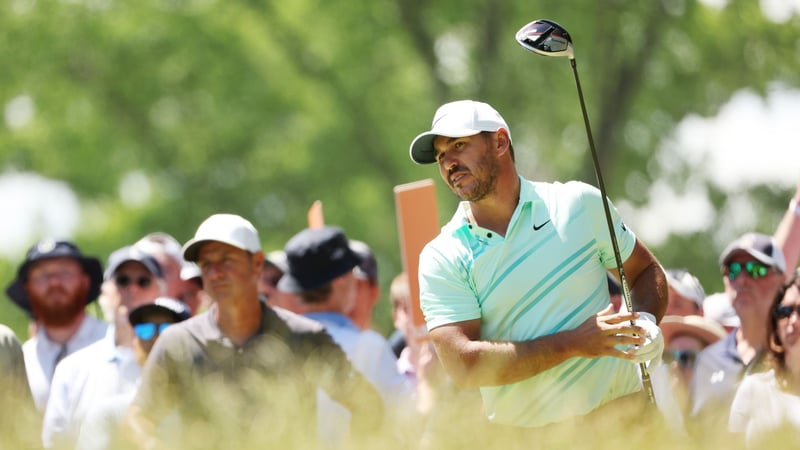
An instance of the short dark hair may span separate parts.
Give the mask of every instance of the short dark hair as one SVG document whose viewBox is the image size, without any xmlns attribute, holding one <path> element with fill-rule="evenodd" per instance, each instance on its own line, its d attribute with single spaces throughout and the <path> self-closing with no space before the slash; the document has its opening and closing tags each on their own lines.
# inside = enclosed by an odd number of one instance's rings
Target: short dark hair
<svg viewBox="0 0 800 450">
<path fill-rule="evenodd" d="M 312 304 L 316 304 L 321 303 L 328 299 L 332 292 L 332 283 L 328 283 L 318 288 L 298 293 L 304 303 Z"/>
</svg>

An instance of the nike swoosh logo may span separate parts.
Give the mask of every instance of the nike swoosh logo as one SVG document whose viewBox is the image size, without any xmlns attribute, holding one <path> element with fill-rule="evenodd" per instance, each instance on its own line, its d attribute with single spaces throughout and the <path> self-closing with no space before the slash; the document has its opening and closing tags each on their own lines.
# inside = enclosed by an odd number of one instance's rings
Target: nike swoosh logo
<svg viewBox="0 0 800 450">
<path fill-rule="evenodd" d="M 533 226 L 533 230 L 536 231 L 537 231 L 543 227 L 548 223 L 550 222 L 550 219 L 548 219 L 548 220 L 541 224 L 537 226 L 534 222 Z"/>
</svg>

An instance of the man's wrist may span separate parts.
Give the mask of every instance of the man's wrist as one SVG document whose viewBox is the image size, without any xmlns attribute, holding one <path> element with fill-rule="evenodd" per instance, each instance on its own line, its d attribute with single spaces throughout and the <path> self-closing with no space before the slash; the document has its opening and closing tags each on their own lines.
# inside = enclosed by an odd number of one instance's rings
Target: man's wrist
<svg viewBox="0 0 800 450">
<path fill-rule="evenodd" d="M 790 201 L 789 205 L 789 209 L 793 212 L 795 216 L 800 217 L 800 202 L 797 197 L 793 197 Z"/>
</svg>

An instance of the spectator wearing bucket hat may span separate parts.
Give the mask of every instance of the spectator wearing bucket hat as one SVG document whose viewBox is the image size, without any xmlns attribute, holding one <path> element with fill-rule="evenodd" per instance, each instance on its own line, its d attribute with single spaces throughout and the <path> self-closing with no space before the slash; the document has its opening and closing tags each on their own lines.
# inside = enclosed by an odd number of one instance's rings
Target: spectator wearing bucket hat
<svg viewBox="0 0 800 450">
<path fill-rule="evenodd" d="M 151 303 L 146 303 L 131 310 L 127 318 L 134 331 L 133 348 L 137 364 L 141 367 L 145 364 L 147 358 L 155 343 L 168 327 L 191 317 L 191 311 L 187 304 L 174 298 L 166 297 L 158 297 Z M 86 417 L 80 428 L 76 448 L 84 450 L 95 449 L 108 449 L 121 447 L 122 441 L 118 431 L 127 411 L 135 395 L 135 389 L 130 391 L 101 399 L 93 404 L 86 413 Z"/>
<path fill-rule="evenodd" d="M 170 412 L 177 411 L 186 430 L 198 423 L 203 425 L 202 447 L 228 447 L 233 436 L 238 447 L 246 448 L 273 444 L 276 448 L 308 446 L 308 436 L 314 434 L 315 420 L 297 420 L 297 417 L 316 418 L 316 390 L 320 387 L 346 406 L 353 415 L 356 434 L 371 434 L 381 421 L 382 411 L 379 396 L 364 378 L 355 371 L 340 348 L 320 324 L 281 308 L 272 308 L 259 299 L 258 280 L 263 270 L 264 258 L 257 229 L 241 216 L 230 214 L 214 214 L 201 223 L 194 235 L 183 247 L 184 259 L 199 265 L 205 290 L 213 301 L 207 311 L 166 329 L 154 346 L 144 367 L 141 383 L 125 422 L 130 432 L 145 445 L 157 444 L 156 431 Z"/>
<path fill-rule="evenodd" d="M 688 387 L 694 372 L 696 357 L 703 349 L 725 337 L 726 333 L 723 327 L 714 321 L 699 315 L 665 315 L 659 325 L 664 336 L 665 346 L 661 364 L 651 372 L 658 406 L 666 422 L 676 435 L 686 436 L 685 418 L 688 411 L 689 403 Z"/>
<path fill-rule="evenodd" d="M 341 229 L 333 226 L 310 228 L 300 231 L 288 241 L 285 247 L 288 269 L 278 284 L 278 289 L 300 295 L 306 310 L 305 316 L 322 323 L 353 364 L 380 393 L 387 411 L 401 411 L 403 402 L 410 395 L 410 388 L 397 368 L 397 360 L 389 344 L 383 336 L 372 330 L 363 330 L 348 316 L 354 308 L 357 300 L 358 276 L 354 271 L 363 261 Z M 342 432 L 347 430 L 347 415 L 343 408 L 321 394 L 319 414 L 320 432 L 326 442 L 340 443 L 344 436 Z"/>
<path fill-rule="evenodd" d="M 162 268 L 154 257 L 135 246 L 125 246 L 110 254 L 104 278 L 113 282 L 119 302 L 114 309 L 114 324 L 103 339 L 65 358 L 59 365 L 53 377 L 52 390 L 44 416 L 42 431 L 42 441 L 46 448 L 74 445 L 81 425 L 89 408 L 105 397 L 129 392 L 135 388 L 141 372 L 135 360 L 133 350 L 133 330 L 127 317 L 130 311 L 165 294 L 166 286 Z"/>
<path fill-rule="evenodd" d="M 697 355 L 694 375 L 690 384 L 691 412 L 690 433 L 708 438 L 707 430 L 725 430 L 731 403 L 742 376 L 763 369 L 759 358 L 767 338 L 765 325 L 768 319 L 772 302 L 784 281 L 786 269 L 784 253 L 773 237 L 758 233 L 746 233 L 729 244 L 720 255 L 719 262 L 727 295 L 740 320 L 740 326 L 731 332 L 723 339 L 707 347 Z"/>
<path fill-rule="evenodd" d="M 86 313 L 85 307 L 97 298 L 103 278 L 102 266 L 98 259 L 84 255 L 73 242 L 43 239 L 28 250 L 25 260 L 18 269 L 16 278 L 6 287 L 7 296 L 39 325 L 36 334 L 22 345 L 28 379 L 36 408 L 42 412 L 46 405 L 56 364 L 66 356 L 99 340 L 105 335 L 108 325 Z"/>
</svg>

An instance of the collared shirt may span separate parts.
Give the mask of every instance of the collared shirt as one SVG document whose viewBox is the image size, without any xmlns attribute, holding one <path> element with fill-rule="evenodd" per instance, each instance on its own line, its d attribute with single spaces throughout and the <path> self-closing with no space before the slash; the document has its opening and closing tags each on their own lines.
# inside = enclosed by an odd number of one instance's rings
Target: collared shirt
<svg viewBox="0 0 800 450">
<path fill-rule="evenodd" d="M 77 439 L 79 431 L 88 410 L 95 404 L 110 396 L 127 393 L 135 390 L 140 376 L 140 370 L 131 348 L 116 346 L 113 329 L 111 326 L 105 338 L 67 357 L 57 366 L 52 385 L 50 398 L 45 412 L 42 433 L 43 444 L 47 449 L 56 446 L 73 446 Z"/>
<path fill-rule="evenodd" d="M 614 254 L 601 198 L 597 189 L 581 182 L 557 183 L 537 183 L 520 178 L 520 199 L 509 223 L 505 237 L 469 222 L 467 213 L 470 203 L 462 202 L 450 222 L 444 226 L 440 234 L 424 248 L 420 256 L 420 279 L 421 305 L 429 330 L 446 324 L 477 319 L 481 319 L 481 340 L 524 341 L 576 328 L 587 319 L 608 306 L 610 300 L 606 284 L 607 270 L 616 266 Z M 640 390 L 641 386 L 635 364 L 618 358 L 602 357 L 598 358 L 572 358 L 531 378 L 508 385 L 481 388 L 485 411 L 491 421 L 502 424 L 531 427 L 544 425 L 587 413 L 608 401 Z M 634 233 L 625 226 L 614 207 L 610 205 L 615 232 L 623 262 L 632 254 L 636 240 Z"/>
<path fill-rule="evenodd" d="M 352 320 L 343 314 L 332 312 L 311 312 L 303 315 L 324 325 L 326 330 L 343 350 L 352 364 L 378 391 L 383 399 L 385 411 L 399 413 L 403 410 L 410 410 L 411 406 L 409 401 L 412 390 L 403 375 L 397 370 L 397 360 L 386 339 L 373 330 L 360 330 Z M 321 390 L 318 394 L 318 417 L 322 442 L 328 443 L 328 447 L 338 447 L 343 441 L 349 428 L 349 412 L 342 406 L 332 400 Z"/>
<path fill-rule="evenodd" d="M 243 345 L 236 345 L 222 333 L 215 320 L 216 303 L 206 312 L 170 327 L 157 340 L 144 367 L 140 386 L 133 403 L 150 422 L 157 425 L 172 411 L 177 410 L 188 430 L 195 419 L 219 432 L 212 437 L 219 440 L 218 445 L 222 445 L 226 437 L 261 439 L 261 445 L 273 444 L 283 446 L 300 445 L 279 441 L 294 436 L 307 440 L 316 428 L 316 391 L 319 386 L 337 398 L 355 395 L 354 387 L 364 385 L 363 377 L 354 370 L 342 350 L 319 323 L 280 308 L 271 308 L 261 303 L 262 319 L 258 330 Z M 211 442 L 203 442 L 207 446 L 216 446 Z"/>
<path fill-rule="evenodd" d="M 746 372 L 751 370 L 750 366 L 745 364 L 738 353 L 736 334 L 738 329 L 734 329 L 723 339 L 707 347 L 697 355 L 694 375 L 690 384 L 690 396 L 692 403 L 691 411 L 692 421 L 686 425 L 691 425 L 690 430 L 694 430 L 695 425 L 703 424 L 699 432 L 705 432 L 705 426 L 716 426 L 718 430 L 724 430 L 727 422 L 731 404 L 741 381 Z M 751 362 L 753 372 L 758 370 L 758 357 Z"/>
<path fill-rule="evenodd" d="M 49 339 L 44 328 L 40 327 L 36 335 L 22 345 L 28 379 L 36 407 L 40 411 L 44 411 L 47 403 L 52 379 L 55 368 L 57 357 L 62 350 L 62 345 Z M 77 331 L 66 343 L 66 355 L 69 355 L 103 338 L 108 328 L 109 324 L 87 314 Z"/>
</svg>

